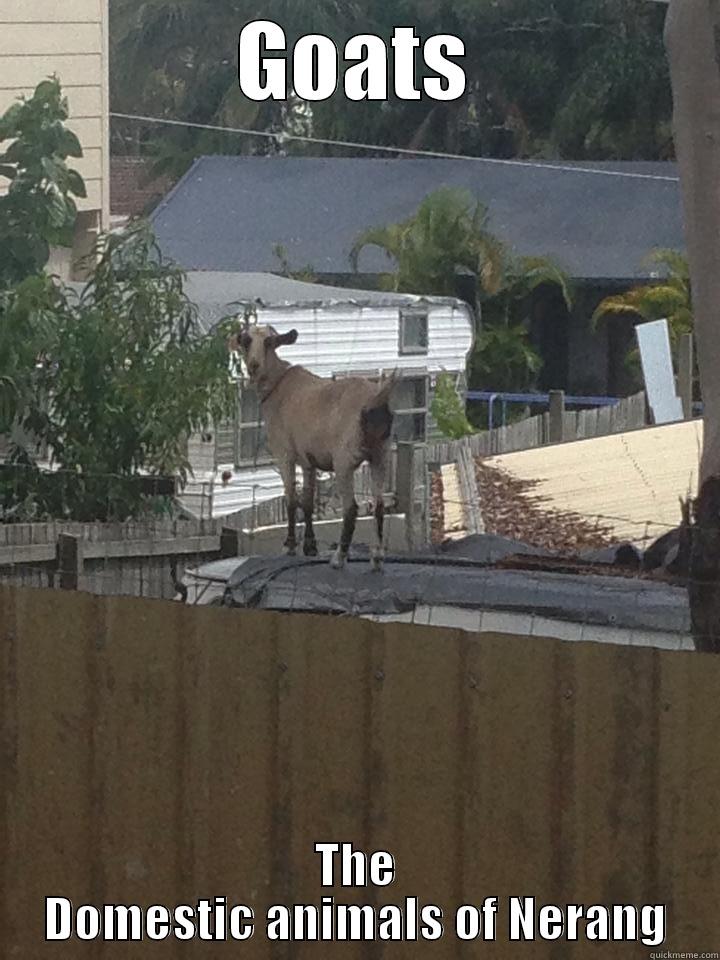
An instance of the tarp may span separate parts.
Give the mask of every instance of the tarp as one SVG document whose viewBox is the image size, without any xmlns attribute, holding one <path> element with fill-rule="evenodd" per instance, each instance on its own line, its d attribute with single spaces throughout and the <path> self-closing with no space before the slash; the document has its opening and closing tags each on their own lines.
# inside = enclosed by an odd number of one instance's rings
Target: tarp
<svg viewBox="0 0 720 960">
<path fill-rule="evenodd" d="M 351 559 L 343 571 L 332 570 L 326 558 L 249 558 L 229 579 L 225 602 L 230 605 L 278 610 L 370 616 L 406 613 L 420 606 L 453 606 L 458 608 L 528 613 L 568 621 L 607 626 L 688 633 L 690 626 L 686 592 L 682 588 L 633 577 L 561 574 L 542 571 L 498 570 L 485 564 L 436 554 L 424 557 L 390 557 L 382 573 L 373 572 L 365 558 Z"/>
</svg>

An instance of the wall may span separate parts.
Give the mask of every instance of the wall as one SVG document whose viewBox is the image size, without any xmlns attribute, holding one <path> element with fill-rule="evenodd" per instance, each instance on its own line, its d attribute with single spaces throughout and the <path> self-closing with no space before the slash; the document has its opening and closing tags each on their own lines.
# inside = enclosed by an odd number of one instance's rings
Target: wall
<svg viewBox="0 0 720 960">
<path fill-rule="evenodd" d="M 272 902 L 320 903 L 317 841 L 349 841 L 368 851 L 386 849 L 395 856 L 397 880 L 386 890 L 333 889 L 342 902 L 402 903 L 407 894 L 452 910 L 497 895 L 501 906 L 497 942 L 480 950 L 497 960 L 648 957 L 654 948 L 637 945 L 506 941 L 506 897 L 535 896 L 540 904 L 667 903 L 669 932 L 662 950 L 713 950 L 720 939 L 720 833 L 715 829 L 720 783 L 718 657 L 480 634 L 405 625 L 182 607 L 177 604 L 0 588 L 0 863 L 0 941 L 5 956 L 26 960 L 44 956 L 44 896 L 66 896 L 76 903 L 190 904 L 198 897 L 224 896 L 262 911 Z M 317 944 L 268 944 L 260 933 L 239 950 L 247 958 L 478 956 L 476 943 L 464 948 L 448 933 L 437 943 L 348 944 L 325 951 Z M 66 942 L 51 946 L 57 958 L 237 956 L 239 947 L 164 941 L 141 947 Z"/>
<path fill-rule="evenodd" d="M 56 72 L 68 98 L 71 117 L 68 125 L 78 134 L 85 155 L 73 164 L 86 180 L 88 197 L 77 202 L 81 212 L 76 239 L 76 255 L 85 252 L 93 231 L 109 227 L 108 6 L 106 0 L 3 0 L 0 4 L 0 114 L 22 94 L 31 94 L 39 82 Z M 65 253 L 58 251 L 52 266 L 68 269 L 69 263 Z"/>
</svg>

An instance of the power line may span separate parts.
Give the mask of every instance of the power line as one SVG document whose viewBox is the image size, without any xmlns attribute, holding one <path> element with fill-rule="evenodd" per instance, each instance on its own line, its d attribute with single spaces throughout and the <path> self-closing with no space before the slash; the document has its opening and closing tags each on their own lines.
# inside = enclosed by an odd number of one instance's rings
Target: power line
<svg viewBox="0 0 720 960">
<path fill-rule="evenodd" d="M 114 118 L 145 123 L 180 127 L 258 137 L 273 140 L 279 143 L 291 141 L 319 145 L 426 158 L 470 161 L 483 164 L 542 169 L 554 171 L 665 182 L 678 183 L 680 178 L 674 176 L 604 169 L 549 162 L 517 160 L 473 156 L 439 151 L 421 150 L 383 145 L 376 145 L 350 141 L 343 141 L 284 133 L 277 133 L 242 128 L 121 113 L 111 111 L 110 116 Z"/>
</svg>

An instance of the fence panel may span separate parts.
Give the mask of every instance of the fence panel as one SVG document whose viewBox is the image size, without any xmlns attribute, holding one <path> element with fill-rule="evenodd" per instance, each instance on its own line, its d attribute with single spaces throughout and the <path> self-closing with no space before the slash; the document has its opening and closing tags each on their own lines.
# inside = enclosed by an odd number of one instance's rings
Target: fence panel
<svg viewBox="0 0 720 960">
<path fill-rule="evenodd" d="M 642 427 L 647 424 L 644 392 L 621 400 L 615 407 L 604 407 L 578 411 L 565 411 L 563 421 L 563 436 L 565 441 L 590 438 Z M 508 453 L 540 446 L 549 442 L 549 413 L 545 413 L 476 434 L 470 438 L 472 452 L 477 456 L 488 456 Z M 428 450 L 430 461 L 443 464 L 456 462 L 462 441 L 444 441 L 428 444 Z"/>
<path fill-rule="evenodd" d="M 28 960 L 44 955 L 44 896 L 67 896 L 75 903 L 194 904 L 198 897 L 222 896 L 257 908 L 258 933 L 241 948 L 248 958 L 320 956 L 317 943 L 268 944 L 262 916 L 269 902 L 319 904 L 322 895 L 334 893 L 341 902 L 402 903 L 407 895 L 445 908 L 445 934 L 440 941 L 422 944 L 422 956 L 453 959 L 461 952 L 451 927 L 455 907 L 499 896 L 498 937 L 490 952 L 497 958 L 586 958 L 588 942 L 507 942 L 507 898 L 534 896 L 539 904 L 668 904 L 668 931 L 662 950 L 714 949 L 719 934 L 720 833 L 714 828 L 720 784 L 718 658 L 656 650 L 487 635 L 408 625 L 193 608 L 154 602 L 2 587 L 0 591 L 0 715 L 3 730 L 0 787 L 0 942 L 5 956 Z M 368 851 L 385 848 L 395 856 L 397 879 L 388 889 L 322 889 L 315 841 L 349 841 Z M 144 957 L 150 948 L 99 942 L 57 942 L 52 948 L 56 957 Z M 152 944 L 158 958 L 203 957 L 204 944 L 170 940 Z M 606 957 L 648 956 L 652 948 L 610 941 L 599 948 Z M 379 957 L 378 944 L 345 944 L 327 956 Z M 382 947 L 382 956 L 417 958 L 417 942 Z M 236 956 L 237 946 L 215 945 L 211 955 Z"/>
</svg>

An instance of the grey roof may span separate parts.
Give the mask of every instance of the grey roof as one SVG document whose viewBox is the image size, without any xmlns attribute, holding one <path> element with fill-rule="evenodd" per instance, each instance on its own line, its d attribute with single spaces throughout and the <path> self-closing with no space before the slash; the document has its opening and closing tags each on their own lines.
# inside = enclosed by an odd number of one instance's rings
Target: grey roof
<svg viewBox="0 0 720 960">
<path fill-rule="evenodd" d="M 243 303 L 256 303 L 271 308 L 276 307 L 339 304 L 351 303 L 369 307 L 390 304 L 394 306 L 415 303 L 421 300 L 428 302 L 456 302 L 447 298 L 431 297 L 422 298 L 409 294 L 345 288 L 299 281 L 270 273 L 236 273 L 228 271 L 188 271 L 184 289 L 188 296 L 199 307 L 199 320 L 207 331 L 221 319 L 235 312 L 241 312 Z"/>
<path fill-rule="evenodd" d="M 153 213 L 153 222 L 162 250 L 188 270 L 267 272 L 279 269 L 273 248 L 281 243 L 294 270 L 309 266 L 319 274 L 349 274 L 349 252 L 357 236 L 365 228 L 396 222 L 410 215 L 426 195 L 443 185 L 468 189 L 490 207 L 490 227 L 521 254 L 553 256 L 571 276 L 580 279 L 630 279 L 649 276 L 649 267 L 642 261 L 654 247 L 684 248 L 677 168 L 671 163 L 624 162 L 533 166 L 436 159 L 269 158 L 212 156 L 200 158 Z M 388 270 L 388 259 L 376 248 L 365 249 L 359 271 L 372 274 Z M 605 171 L 603 175 L 588 172 L 588 168 Z"/>
<path fill-rule="evenodd" d="M 261 304 L 267 308 L 294 307 L 351 303 L 365 307 L 410 304 L 419 302 L 436 303 L 461 303 L 451 298 L 421 297 L 410 294 L 346 288 L 299 281 L 269 273 L 239 273 L 227 271 L 187 271 L 184 289 L 189 298 L 198 308 L 198 318 L 202 329 L 208 332 L 223 318 L 242 311 L 242 304 Z M 79 295 L 86 287 L 85 282 L 71 281 L 66 284 Z"/>
<path fill-rule="evenodd" d="M 372 572 L 366 559 L 359 551 L 342 572 L 331 569 L 326 558 L 247 558 L 230 577 L 226 593 L 226 604 L 284 611 L 361 615 L 389 615 L 406 613 L 420 606 L 442 605 L 463 608 L 531 613 L 560 620 L 621 628 L 687 633 L 690 625 L 686 590 L 658 582 L 617 576 L 560 574 L 547 572 L 495 569 L 483 563 L 435 555 L 388 558 L 382 576 Z"/>
</svg>

